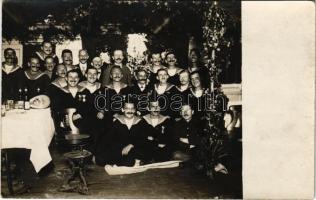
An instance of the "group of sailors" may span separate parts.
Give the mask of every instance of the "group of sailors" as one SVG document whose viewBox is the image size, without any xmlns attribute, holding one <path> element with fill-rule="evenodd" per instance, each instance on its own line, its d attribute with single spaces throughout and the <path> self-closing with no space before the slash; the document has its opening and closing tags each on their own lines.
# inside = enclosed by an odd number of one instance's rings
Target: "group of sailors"
<svg viewBox="0 0 316 200">
<path fill-rule="evenodd" d="M 209 93 L 205 87 L 209 82 L 208 70 L 202 65 L 198 49 L 193 49 L 189 52 L 190 56 L 190 61 L 187 68 L 182 68 L 178 66 L 175 52 L 167 52 L 163 60 L 160 52 L 152 52 L 149 59 L 150 67 L 144 68 L 140 67 L 132 73 L 130 68 L 124 63 L 125 59 L 124 51 L 120 49 L 114 49 L 111 64 L 105 64 L 100 57 L 89 58 L 89 53 L 84 49 L 79 51 L 79 64 L 73 66 L 73 52 L 68 49 L 63 49 L 60 62 L 54 53 L 52 42 L 44 41 L 39 50 L 29 58 L 27 65 L 23 68 L 17 65 L 16 51 L 8 47 L 4 52 L 5 60 L 2 64 L 2 104 L 9 100 L 18 101 L 21 97 L 19 91 L 27 91 L 28 98 L 42 100 L 39 104 L 43 107 L 50 106 L 56 128 L 63 119 L 61 115 L 66 108 L 75 108 L 76 112 L 73 116 L 72 120 L 82 133 L 90 135 L 92 139 L 88 149 L 94 154 L 96 164 L 100 165 L 113 164 L 127 166 L 132 166 L 140 162 L 147 163 L 165 161 L 173 159 L 188 160 L 195 158 L 194 154 L 203 136 L 203 116 L 208 104 Z M 49 98 L 36 98 L 41 96 L 46 96 Z"/>
</svg>

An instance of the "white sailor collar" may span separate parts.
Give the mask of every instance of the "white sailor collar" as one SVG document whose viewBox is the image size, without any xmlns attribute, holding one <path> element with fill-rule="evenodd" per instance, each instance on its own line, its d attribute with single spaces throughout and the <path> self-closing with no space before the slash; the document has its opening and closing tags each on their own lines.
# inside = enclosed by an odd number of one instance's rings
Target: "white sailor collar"
<svg viewBox="0 0 316 200">
<path fill-rule="evenodd" d="M 193 95 L 194 97 L 199 98 L 202 96 L 203 96 L 203 93 L 204 95 L 206 90 L 203 88 L 202 89 L 202 95 L 199 97 L 197 97 L 195 92 L 191 86 L 190 91 Z"/>
<path fill-rule="evenodd" d="M 87 88 L 88 81 L 86 80 L 81 82 L 77 85 L 84 87 L 85 88 Z M 95 82 L 96 88 L 96 89 L 100 89 L 101 85 L 99 82 Z"/>
<path fill-rule="evenodd" d="M 41 53 L 37 51 L 35 52 L 37 56 L 38 55 L 39 58 L 44 61 L 45 59 Z M 55 58 L 56 56 L 56 54 L 49 55 L 52 57 Z"/>
<path fill-rule="evenodd" d="M 28 71 L 24 71 L 26 77 L 30 80 L 36 80 L 42 76 L 47 75 L 43 72 L 39 72 L 39 74 L 34 77 L 31 77 L 28 73 Z"/>
<path fill-rule="evenodd" d="M 56 86 L 57 87 L 61 89 L 64 89 L 62 88 L 67 86 L 67 84 L 66 82 L 66 86 L 62 86 L 58 80 L 56 78 L 55 80 L 51 82 L 51 84 Z"/>
<path fill-rule="evenodd" d="M 115 90 L 113 84 L 112 83 L 108 85 L 105 85 L 106 88 Z M 124 83 L 121 83 L 121 89 L 119 90 L 121 90 L 127 87 L 128 85 Z"/>
<path fill-rule="evenodd" d="M 3 72 L 5 72 L 7 74 L 13 73 L 14 72 L 21 68 L 19 65 L 14 65 L 12 69 L 8 72 L 6 71 L 4 66 L 5 64 L 6 63 L 2 63 L 2 68 Z"/>
<path fill-rule="evenodd" d="M 166 92 L 173 88 L 175 86 L 173 84 L 167 83 L 167 86 L 165 92 Z M 155 83 L 157 84 L 154 84 L 155 91 L 159 90 L 158 89 L 159 83 Z"/>
<path fill-rule="evenodd" d="M 81 92 L 85 90 L 85 88 L 79 85 L 77 85 L 78 91 L 76 92 Z M 68 86 L 64 86 L 66 87 L 60 88 L 66 93 L 70 93 L 69 88 L 68 90 Z"/>
<path fill-rule="evenodd" d="M 157 122 L 156 126 L 153 125 L 152 123 L 152 119 L 150 118 L 150 114 L 148 114 L 144 116 L 143 115 L 143 119 L 149 124 L 154 127 L 155 127 L 159 125 L 165 121 L 166 120 L 171 118 L 168 116 L 159 115 L 158 118 L 158 124 Z"/>
<path fill-rule="evenodd" d="M 115 115 L 112 117 L 114 117 L 113 121 L 117 121 L 116 120 L 120 121 L 121 124 L 127 125 L 124 115 Z M 133 121 L 132 125 L 134 125 L 138 124 L 141 120 L 141 118 L 135 115 L 133 119 Z"/>
</svg>

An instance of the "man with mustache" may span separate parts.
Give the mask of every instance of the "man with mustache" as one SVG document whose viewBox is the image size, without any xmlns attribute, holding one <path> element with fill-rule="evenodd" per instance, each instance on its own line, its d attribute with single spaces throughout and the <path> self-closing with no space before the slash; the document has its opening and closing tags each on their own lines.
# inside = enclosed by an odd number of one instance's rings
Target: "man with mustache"
<svg viewBox="0 0 316 200">
<path fill-rule="evenodd" d="M 45 63 L 44 65 L 46 70 L 43 72 L 51 79 L 49 80 L 53 80 L 55 77 L 53 72 L 55 69 L 56 64 L 54 58 L 50 56 L 47 56 L 45 59 Z"/>
<path fill-rule="evenodd" d="M 89 69 L 88 63 L 89 55 L 86 49 L 82 49 L 80 50 L 79 51 L 79 56 L 78 54 L 79 60 L 79 62 L 76 66 L 75 64 L 75 68 L 76 68 L 80 69 L 78 70 L 79 74 L 79 80 L 80 82 L 86 80 L 86 75 L 85 77 L 88 67 Z"/>
<path fill-rule="evenodd" d="M 21 67 L 17 65 L 17 59 L 15 50 L 11 48 L 8 48 L 4 50 L 4 61 L 2 64 L 2 103 L 6 102 L 8 100 L 17 100 L 18 96 L 19 84 L 19 80 L 21 80 L 23 76 L 23 71 Z"/>
<path fill-rule="evenodd" d="M 109 164 L 121 166 L 132 166 L 139 165 L 141 161 L 146 162 L 151 158 L 150 152 L 146 151 L 149 144 L 147 140 L 145 131 L 144 129 L 145 125 L 143 119 L 135 115 L 136 110 L 133 102 L 126 101 L 122 109 L 123 115 L 115 115 L 113 124 L 111 129 L 108 135 L 105 135 L 98 145 L 98 149 L 96 157 L 96 164 L 103 166 Z"/>
<path fill-rule="evenodd" d="M 169 77 L 169 82 L 174 85 L 178 85 L 179 83 L 179 73 L 184 69 L 179 68 L 177 65 L 177 61 L 175 53 L 172 51 L 171 51 L 167 53 L 165 57 L 165 61 L 167 65 L 167 70 Z"/>
<path fill-rule="evenodd" d="M 73 119 L 75 126 L 76 126 L 81 130 L 82 130 L 87 134 L 85 130 L 86 130 L 86 126 L 84 125 L 84 121 L 85 113 L 84 104 L 87 100 L 87 96 L 84 92 L 85 88 L 78 85 L 79 81 L 79 77 L 78 72 L 77 70 L 72 70 L 68 71 L 65 78 L 67 83 L 67 86 L 63 87 L 60 92 L 59 92 L 57 97 L 53 98 L 56 102 L 53 102 L 54 106 L 54 110 L 52 111 L 55 113 L 59 113 L 57 112 L 63 113 L 65 109 L 70 108 L 75 108 L 77 112 L 73 115 Z"/>
<path fill-rule="evenodd" d="M 40 68 L 39 59 L 35 56 L 34 55 L 30 57 L 28 64 L 28 68 L 25 72 L 24 70 L 24 75 L 22 79 L 20 81 L 20 89 L 25 93 L 27 93 L 28 98 L 33 99 L 31 98 L 36 97 L 40 95 L 45 95 L 46 101 L 47 101 L 45 105 L 42 106 L 47 107 L 48 107 L 50 103 L 49 101 L 48 92 L 48 87 L 50 83 L 50 80 L 47 74 L 46 74 L 38 69 Z"/>
<path fill-rule="evenodd" d="M 157 78 L 156 80 L 157 75 L 157 71 L 160 69 L 165 68 L 167 68 L 161 64 L 161 56 L 159 52 L 153 52 L 151 55 L 151 60 L 150 58 L 151 64 L 149 68 L 150 74 L 149 78 L 150 82 L 150 85 L 152 85 L 158 82 Z"/>
<path fill-rule="evenodd" d="M 73 56 L 72 51 L 68 49 L 64 49 L 62 52 L 61 57 L 62 55 L 62 61 L 64 61 L 60 64 L 62 64 L 66 67 L 67 71 L 74 70 L 74 69 L 78 69 L 77 67 L 73 65 Z M 79 71 L 78 72 L 79 74 Z"/>
<path fill-rule="evenodd" d="M 140 69 L 136 71 L 136 79 L 137 83 L 129 88 L 128 90 L 128 94 L 130 98 L 133 98 L 136 103 L 137 107 L 137 111 L 142 115 L 143 115 L 149 112 L 147 111 L 148 103 L 148 95 L 150 94 L 151 90 L 151 89 L 148 83 L 148 77 L 147 73 L 144 69 Z"/>
<path fill-rule="evenodd" d="M 171 142 L 172 136 L 170 135 L 171 133 L 171 129 L 172 121 L 170 117 L 169 116 L 165 116 L 160 114 L 160 109 L 159 102 L 153 99 L 151 99 L 149 103 L 148 110 L 150 113 L 144 116 L 143 117 L 143 118 L 146 123 L 146 127 L 147 139 L 150 143 L 150 147 L 149 151 L 153 152 L 153 161 L 158 162 L 160 162 L 170 160 L 171 156 Z"/>
<path fill-rule="evenodd" d="M 130 69 L 125 65 L 123 64 L 124 56 L 123 51 L 119 49 L 117 49 L 113 51 L 113 55 L 112 58 L 114 62 L 113 65 L 109 65 L 102 75 L 100 76 L 102 76 L 101 80 L 102 86 L 108 85 L 111 81 L 110 77 L 110 73 L 113 66 L 119 66 L 122 70 L 123 75 L 122 82 L 130 86 L 132 85 L 132 78 Z"/>
<path fill-rule="evenodd" d="M 173 118 L 177 117 L 177 112 L 179 108 L 181 101 L 182 101 L 181 96 L 174 85 L 169 83 L 168 80 L 169 80 L 169 76 L 167 70 L 167 69 L 162 68 L 157 71 L 157 77 L 158 83 L 154 84 L 152 89 L 152 93 L 150 94 L 151 98 L 157 99 L 161 107 L 161 114 L 169 116 Z"/>
<path fill-rule="evenodd" d="M 105 66 L 103 65 L 102 60 L 100 57 L 95 57 L 92 59 L 91 66 L 97 69 L 97 81 L 100 82 L 101 82 L 101 77 L 105 70 Z"/>
<path fill-rule="evenodd" d="M 58 64 L 59 62 L 59 60 L 55 53 L 53 51 L 54 48 L 52 43 L 49 41 L 43 41 L 39 51 L 38 50 L 35 54 L 38 59 L 39 59 L 40 69 L 41 71 L 45 71 L 46 68 L 44 67 L 45 65 L 45 58 L 49 56 L 53 58 L 55 64 Z"/>
<path fill-rule="evenodd" d="M 195 152 L 200 140 L 199 135 L 201 131 L 200 127 L 202 127 L 200 123 L 197 119 L 193 117 L 194 113 L 194 111 L 189 104 L 185 104 L 181 106 L 180 116 L 181 114 L 181 118 L 180 120 L 175 122 L 172 133 L 173 143 L 174 148 L 173 159 L 177 160 L 188 161 L 195 157 L 194 156 Z"/>
</svg>

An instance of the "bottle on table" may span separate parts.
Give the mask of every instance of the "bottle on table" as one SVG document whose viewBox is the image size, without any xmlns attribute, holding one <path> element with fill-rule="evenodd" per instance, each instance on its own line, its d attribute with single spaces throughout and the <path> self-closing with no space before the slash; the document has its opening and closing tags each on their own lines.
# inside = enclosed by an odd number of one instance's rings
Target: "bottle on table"
<svg viewBox="0 0 316 200">
<path fill-rule="evenodd" d="M 28 90 L 26 87 L 24 90 L 24 110 L 29 110 L 30 108 L 30 104 L 28 96 Z"/>
<path fill-rule="evenodd" d="M 17 105 L 18 103 L 18 109 L 23 109 L 24 107 L 23 92 L 21 88 L 18 90 L 18 100 Z"/>
</svg>

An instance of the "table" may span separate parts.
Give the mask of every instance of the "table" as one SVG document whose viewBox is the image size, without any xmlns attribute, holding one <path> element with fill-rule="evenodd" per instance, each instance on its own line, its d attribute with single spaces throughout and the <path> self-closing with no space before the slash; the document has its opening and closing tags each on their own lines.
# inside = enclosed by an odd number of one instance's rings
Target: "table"
<svg viewBox="0 0 316 200">
<path fill-rule="evenodd" d="M 2 117 L 1 124 L 2 130 L 1 135 L 2 141 L 1 148 L 23 148 L 30 149 L 31 151 L 30 159 L 37 173 L 52 160 L 48 147 L 54 135 L 55 128 L 53 121 L 51 117 L 51 112 L 49 107 L 45 109 L 40 109 L 20 110 L 16 109 L 12 110 L 6 112 L 4 117 Z"/>
</svg>

